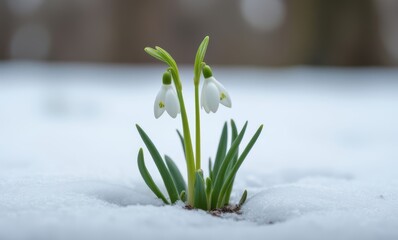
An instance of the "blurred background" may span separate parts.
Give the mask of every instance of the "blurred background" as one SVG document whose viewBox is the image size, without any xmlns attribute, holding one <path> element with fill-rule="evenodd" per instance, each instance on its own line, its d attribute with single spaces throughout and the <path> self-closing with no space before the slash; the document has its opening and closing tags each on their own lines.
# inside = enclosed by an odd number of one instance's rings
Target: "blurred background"
<svg viewBox="0 0 398 240">
<path fill-rule="evenodd" d="M 258 0 L 166 0 L 162 1 L 152 0 L 141 1 L 131 0 L 0 0 L 0 60 L 29 60 L 75 62 L 124 63 L 145 63 L 154 61 L 143 52 L 143 47 L 159 45 L 166 49 L 181 63 L 193 63 L 193 54 L 202 38 L 207 34 L 212 38 L 206 59 L 213 64 L 271 66 L 311 65 L 356 66 L 398 66 L 398 1 L 392 0 Z"/>
<path fill-rule="evenodd" d="M 260 139 L 252 154 L 259 159 L 264 159 L 265 168 L 259 167 L 254 163 L 243 167 L 244 176 L 287 168 L 300 169 L 336 169 L 337 174 L 344 174 L 353 167 L 375 169 L 375 164 L 384 173 L 397 169 L 391 162 L 398 162 L 398 93 L 398 0 L 149 0 L 0 0 L 0 174 L 30 175 L 34 172 L 91 175 L 129 180 L 133 177 L 142 183 L 136 167 L 135 156 L 142 143 L 133 124 L 139 123 L 159 146 L 160 151 L 178 159 L 177 164 L 183 169 L 184 163 L 175 129 L 181 129 L 181 123 L 166 115 L 156 120 L 153 116 L 153 102 L 161 83 L 161 77 L 166 66 L 146 54 L 143 49 L 147 46 L 160 46 L 170 52 L 179 65 L 184 88 L 188 117 L 193 118 L 192 66 L 198 45 L 207 34 L 211 37 L 205 61 L 212 66 L 217 79 L 224 84 L 232 96 L 233 109 L 220 107 L 218 114 L 202 114 L 203 157 L 213 156 L 222 124 L 233 117 L 240 127 L 247 118 L 252 128 L 264 123 L 264 138 Z"/>
</svg>

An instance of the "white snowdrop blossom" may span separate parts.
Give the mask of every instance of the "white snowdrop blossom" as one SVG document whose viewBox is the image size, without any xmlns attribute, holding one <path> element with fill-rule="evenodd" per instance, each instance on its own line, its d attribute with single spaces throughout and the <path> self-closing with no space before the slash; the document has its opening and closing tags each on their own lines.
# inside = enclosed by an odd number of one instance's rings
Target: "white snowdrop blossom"
<svg viewBox="0 0 398 240">
<path fill-rule="evenodd" d="M 163 83 L 161 88 L 156 97 L 154 105 L 154 115 L 156 119 L 160 117 L 163 113 L 166 110 L 169 115 L 173 118 L 176 118 L 177 114 L 180 113 L 180 107 L 178 99 L 176 92 L 172 86 L 171 84 L 165 84 Z"/>
<path fill-rule="evenodd" d="M 228 93 L 223 85 L 219 82 L 212 76 L 211 69 L 206 65 L 203 71 L 205 78 L 202 90 L 201 97 L 201 104 L 202 108 L 204 108 L 207 113 L 211 112 L 215 113 L 218 109 L 220 103 L 227 107 L 232 107 L 231 99 Z"/>
</svg>

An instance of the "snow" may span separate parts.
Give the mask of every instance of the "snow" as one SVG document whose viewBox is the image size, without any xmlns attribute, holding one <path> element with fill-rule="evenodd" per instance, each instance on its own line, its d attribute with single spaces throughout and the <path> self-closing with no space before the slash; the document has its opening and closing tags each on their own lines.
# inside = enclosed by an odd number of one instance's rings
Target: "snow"
<svg viewBox="0 0 398 240">
<path fill-rule="evenodd" d="M 137 151 L 143 145 L 135 128 L 136 123 L 140 124 L 162 152 L 170 155 L 181 169 L 185 169 L 181 147 L 175 131 L 182 123 L 165 115 L 157 120 L 153 117 L 153 101 L 160 85 L 163 66 L 123 66 L 101 65 L 14 63 L 2 62 L 0 66 L 0 239 L 218 239 L 222 237 L 233 239 L 398 239 L 398 93 L 398 70 L 378 68 L 352 69 L 298 67 L 283 69 L 233 68 L 213 66 L 214 75 L 228 90 L 232 98 L 233 109 L 221 107 L 217 113 L 208 115 L 202 112 L 203 140 L 203 159 L 214 155 L 223 122 L 234 118 L 239 126 L 249 119 L 246 142 L 260 124 L 264 124 L 263 132 L 238 174 L 232 200 L 237 201 L 245 188 L 250 192 L 240 215 L 226 214 L 220 218 L 211 216 L 203 211 L 185 210 L 182 203 L 166 207 L 148 190 L 140 176 L 136 164 Z M 181 66 L 189 117 L 193 118 L 192 88 L 190 84 L 192 68 Z M 156 181 L 162 182 L 145 150 L 146 162 Z"/>
</svg>

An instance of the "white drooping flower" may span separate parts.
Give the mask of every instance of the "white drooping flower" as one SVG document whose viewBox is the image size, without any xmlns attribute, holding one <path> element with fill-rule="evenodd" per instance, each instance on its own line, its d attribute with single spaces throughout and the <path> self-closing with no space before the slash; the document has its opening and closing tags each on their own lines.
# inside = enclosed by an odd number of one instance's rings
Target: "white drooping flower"
<svg viewBox="0 0 398 240">
<path fill-rule="evenodd" d="M 205 78 L 202 90 L 201 97 L 201 104 L 202 108 L 204 108 L 207 113 L 211 112 L 215 113 L 218 109 L 220 103 L 227 107 L 232 107 L 231 99 L 228 93 L 223 85 L 219 82 L 212 76 L 212 72 L 209 66 L 207 64 L 203 69 L 203 73 Z"/>
<path fill-rule="evenodd" d="M 171 82 L 171 78 L 170 73 L 166 72 L 163 77 L 163 84 L 156 97 L 154 105 L 154 114 L 155 118 L 159 118 L 163 113 L 166 109 L 167 113 L 173 118 L 176 118 L 177 114 L 180 113 L 180 107 L 177 95 L 175 89 L 172 87 Z"/>
</svg>

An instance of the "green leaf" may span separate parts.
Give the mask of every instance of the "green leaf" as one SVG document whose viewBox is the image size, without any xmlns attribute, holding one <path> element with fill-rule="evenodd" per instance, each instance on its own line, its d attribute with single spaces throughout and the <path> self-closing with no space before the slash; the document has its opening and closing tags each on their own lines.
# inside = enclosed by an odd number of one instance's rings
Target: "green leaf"
<svg viewBox="0 0 398 240">
<path fill-rule="evenodd" d="M 234 181 L 235 178 L 233 178 L 231 183 L 226 192 L 223 201 L 223 205 L 228 205 L 230 200 L 230 196 L 232 192 Z M 233 119 L 231 119 L 231 127 L 232 131 L 231 146 L 233 142 L 236 138 L 237 138 L 238 134 L 237 128 L 235 123 Z M 239 155 L 239 147 L 231 162 L 228 166 L 226 176 L 228 176 L 237 160 Z"/>
<path fill-rule="evenodd" d="M 236 139 L 235 140 L 229 150 L 224 160 L 216 177 L 215 176 L 215 181 L 212 194 L 211 206 L 212 208 L 223 207 L 221 206 L 222 204 L 223 198 L 219 198 L 220 191 L 224 184 L 224 179 L 227 168 L 236 152 L 238 149 L 238 147 L 242 140 L 246 130 L 248 122 L 246 122 L 243 128 Z"/>
<path fill-rule="evenodd" d="M 206 180 L 206 195 L 207 203 L 210 203 L 211 198 L 212 182 L 211 178 L 207 177 Z"/>
<path fill-rule="evenodd" d="M 247 198 L 247 190 L 245 190 L 244 193 L 243 193 L 238 205 L 238 207 L 241 207 L 245 202 Z"/>
<path fill-rule="evenodd" d="M 221 136 L 219 142 L 215 160 L 213 169 L 213 173 L 214 179 L 217 177 L 219 169 L 225 157 L 227 149 L 228 135 L 228 130 L 227 123 L 225 123 L 222 130 Z"/>
<path fill-rule="evenodd" d="M 185 147 L 184 139 L 182 135 L 179 130 L 176 130 L 178 134 L 179 138 L 180 139 L 184 154 L 184 158 L 186 156 Z"/>
<path fill-rule="evenodd" d="M 174 181 L 178 193 L 180 193 L 183 191 L 187 192 L 186 191 L 186 184 L 184 179 L 181 173 L 178 168 L 174 162 L 169 156 L 165 155 L 165 160 L 168 168 Z"/>
<path fill-rule="evenodd" d="M 234 178 L 231 183 L 227 189 L 223 199 L 223 201 L 222 205 L 228 205 L 230 200 L 230 196 L 232 192 L 234 180 Z"/>
<path fill-rule="evenodd" d="M 138 124 L 136 126 L 139 133 L 146 146 L 152 157 L 156 165 L 163 180 L 168 193 L 170 198 L 171 203 L 175 203 L 179 198 L 176 187 L 173 180 L 171 175 L 164 162 L 161 156 L 153 143 L 147 135 Z"/>
<path fill-rule="evenodd" d="M 198 48 L 197 53 L 195 58 L 194 69 L 194 79 L 196 79 L 198 81 L 200 79 L 199 75 L 200 77 L 202 67 L 202 63 L 204 59 L 207 49 L 209 40 L 209 36 L 206 36 L 201 43 Z M 199 83 L 194 83 L 197 84 Z"/>
<path fill-rule="evenodd" d="M 166 62 L 163 58 L 164 57 L 160 54 L 159 53 L 157 50 L 149 47 L 145 47 L 147 48 L 144 48 L 145 52 L 146 52 L 153 57 L 161 61 Z"/>
<path fill-rule="evenodd" d="M 205 210 L 207 210 L 207 202 L 205 188 L 204 181 L 202 176 L 200 172 L 200 170 L 197 170 L 195 174 L 195 190 L 194 207 L 197 208 Z"/>
<path fill-rule="evenodd" d="M 237 128 L 235 123 L 234 120 L 231 119 L 231 127 L 232 131 L 231 146 L 234 140 L 235 142 L 236 137 L 237 139 L 238 133 Z M 235 154 L 233 158 L 233 162 L 236 162 L 239 154 L 239 149 L 236 154 Z"/>
<path fill-rule="evenodd" d="M 225 196 L 225 194 L 228 188 L 232 183 L 239 168 L 243 162 L 260 135 L 263 127 L 263 125 L 261 125 L 256 132 L 249 142 L 239 158 L 233 167 L 233 168 L 225 180 L 219 195 L 219 200 L 223 200 Z"/>
<path fill-rule="evenodd" d="M 209 165 L 208 163 L 209 173 L 210 179 L 213 179 L 213 172 L 212 161 L 210 157 L 209 160 Z"/>
<path fill-rule="evenodd" d="M 153 180 L 150 174 L 145 165 L 144 159 L 143 150 L 144 149 L 140 148 L 137 159 L 138 165 L 139 170 L 144 180 L 147 185 L 158 198 L 162 199 L 162 200 L 165 204 L 169 204 L 169 203 L 165 197 L 159 189 Z"/>
</svg>

